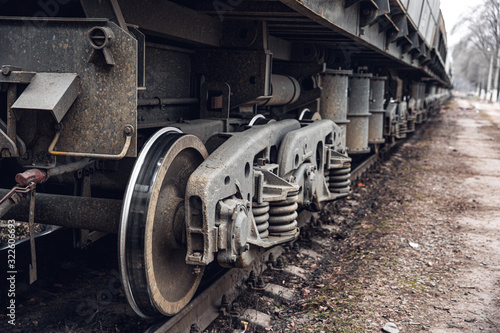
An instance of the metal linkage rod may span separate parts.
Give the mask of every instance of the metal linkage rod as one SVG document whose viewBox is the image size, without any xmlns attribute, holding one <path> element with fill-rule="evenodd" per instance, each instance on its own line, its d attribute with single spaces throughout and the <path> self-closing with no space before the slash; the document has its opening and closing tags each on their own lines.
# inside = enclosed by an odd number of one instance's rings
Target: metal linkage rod
<svg viewBox="0 0 500 333">
<path fill-rule="evenodd" d="M 38 223 L 54 225 L 80 229 L 86 229 L 111 233 L 117 233 L 119 224 L 122 201 L 118 200 L 71 196 L 37 193 L 36 198 L 36 202 L 37 208 L 35 212 L 35 221 Z M 5 219 L 14 219 L 20 221 L 29 221 L 29 201 L 25 200 L 14 206 L 13 204 L 5 215 Z M 10 191 L 6 189 L 0 189 L 0 198 L 7 194 Z M 0 208 L 1 212 L 4 209 Z"/>
</svg>

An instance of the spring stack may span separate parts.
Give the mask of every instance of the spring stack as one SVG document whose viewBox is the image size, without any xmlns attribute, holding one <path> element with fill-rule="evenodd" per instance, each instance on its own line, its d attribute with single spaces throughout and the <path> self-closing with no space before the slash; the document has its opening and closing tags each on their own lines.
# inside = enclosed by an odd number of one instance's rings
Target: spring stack
<svg viewBox="0 0 500 333">
<path fill-rule="evenodd" d="M 268 231 L 269 223 L 269 214 L 270 206 L 269 202 L 265 202 L 261 203 L 253 202 L 252 205 L 252 210 L 259 234 L 260 238 L 264 239 L 268 238 L 269 234 L 269 229 Z"/>
<path fill-rule="evenodd" d="M 298 204 L 297 205 L 298 197 L 298 191 L 289 192 L 286 200 L 273 202 L 270 203 L 269 218 L 269 236 L 280 237 L 291 235 L 295 234 L 298 224 L 296 220 L 297 216 L 298 216 L 297 212 Z"/>
<path fill-rule="evenodd" d="M 331 193 L 346 194 L 351 191 L 350 183 L 351 184 L 350 176 L 351 168 L 349 167 L 344 167 L 346 168 L 329 169 L 327 181 L 329 185 L 329 190 Z"/>
</svg>

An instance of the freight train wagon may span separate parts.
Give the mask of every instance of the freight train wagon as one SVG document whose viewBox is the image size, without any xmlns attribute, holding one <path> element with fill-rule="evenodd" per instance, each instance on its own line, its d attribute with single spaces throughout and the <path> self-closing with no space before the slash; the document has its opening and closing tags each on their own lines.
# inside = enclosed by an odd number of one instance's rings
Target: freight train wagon
<svg viewBox="0 0 500 333">
<path fill-rule="evenodd" d="M 313 211 L 320 211 L 327 203 L 349 195 L 351 164 L 409 134 L 437 108 L 451 87 L 446 68 L 447 53 L 445 28 L 438 0 L 171 0 L 35 0 L 28 1 L 1 0 L 0 5 L 0 188 L 0 217 L 75 228 L 77 245 L 84 246 L 106 233 L 118 234 L 120 275 L 129 304 L 139 316 L 175 315 L 193 298 L 207 265 L 215 262 L 224 267 L 246 267 L 270 247 L 294 242 Z M 36 246 L 32 240 L 30 280 L 36 281 Z"/>
</svg>

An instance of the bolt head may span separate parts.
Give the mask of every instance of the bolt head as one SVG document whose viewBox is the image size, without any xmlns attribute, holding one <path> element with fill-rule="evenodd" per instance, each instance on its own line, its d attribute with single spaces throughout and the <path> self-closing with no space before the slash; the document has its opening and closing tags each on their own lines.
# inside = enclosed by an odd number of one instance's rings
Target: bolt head
<svg viewBox="0 0 500 333">
<path fill-rule="evenodd" d="M 124 128 L 124 133 L 128 135 L 133 133 L 134 132 L 134 128 L 133 126 L 129 124 L 128 126 L 127 124 Z"/>
</svg>

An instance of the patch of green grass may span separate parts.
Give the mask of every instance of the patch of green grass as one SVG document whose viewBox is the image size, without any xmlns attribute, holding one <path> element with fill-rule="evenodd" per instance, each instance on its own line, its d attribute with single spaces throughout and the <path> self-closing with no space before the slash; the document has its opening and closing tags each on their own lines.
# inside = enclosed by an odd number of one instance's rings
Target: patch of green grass
<svg viewBox="0 0 500 333">
<path fill-rule="evenodd" d="M 411 288 L 415 290 L 425 290 L 426 288 L 418 282 L 418 279 L 414 277 L 408 277 L 408 276 L 404 274 L 401 274 L 397 276 L 402 279 L 401 283 L 398 284 L 398 287 L 404 287 Z"/>
</svg>

